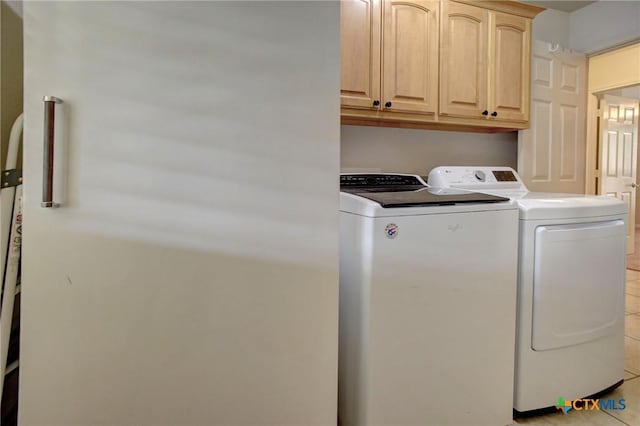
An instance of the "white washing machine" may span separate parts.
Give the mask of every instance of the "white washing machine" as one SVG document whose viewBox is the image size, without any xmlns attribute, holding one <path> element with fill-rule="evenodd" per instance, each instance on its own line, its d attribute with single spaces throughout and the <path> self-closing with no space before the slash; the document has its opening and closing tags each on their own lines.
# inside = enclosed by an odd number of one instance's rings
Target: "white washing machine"
<svg viewBox="0 0 640 426">
<path fill-rule="evenodd" d="M 439 167 L 432 170 L 428 178 L 431 185 L 480 191 L 512 198 L 520 206 L 518 310 L 514 405 L 517 414 L 547 409 L 555 405 L 559 397 L 571 400 L 609 391 L 622 383 L 624 363 L 624 296 L 627 228 L 626 224 L 627 208 L 625 203 L 612 197 L 529 192 L 517 173 L 509 167 Z"/>
<path fill-rule="evenodd" d="M 430 189 L 419 176 L 392 174 L 346 174 L 341 176 L 340 213 L 341 234 L 340 268 L 339 418 L 341 426 L 372 425 L 420 425 L 457 426 L 506 425 L 512 423 L 513 375 L 517 273 L 517 240 L 518 218 L 517 206 L 505 198 L 463 191 Z"/>
</svg>

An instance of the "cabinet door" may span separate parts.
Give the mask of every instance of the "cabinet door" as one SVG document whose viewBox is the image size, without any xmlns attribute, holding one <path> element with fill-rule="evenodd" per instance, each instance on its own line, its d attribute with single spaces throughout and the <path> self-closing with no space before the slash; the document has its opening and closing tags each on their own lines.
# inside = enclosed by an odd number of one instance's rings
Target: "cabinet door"
<svg viewBox="0 0 640 426">
<path fill-rule="evenodd" d="M 340 2 L 341 8 L 341 106 L 376 109 L 380 108 L 373 103 L 380 100 L 380 39 L 381 15 L 380 0 L 348 0 Z"/>
<path fill-rule="evenodd" d="M 496 118 L 501 120 L 528 121 L 529 117 L 530 48 L 531 28 L 531 21 L 526 18 L 496 12 L 492 13 L 490 57 L 491 76 L 489 80 L 490 84 L 490 113 L 495 114 Z"/>
<path fill-rule="evenodd" d="M 425 113 L 435 113 L 437 108 L 438 90 L 438 21 L 439 3 L 435 1 L 391 1 L 384 1 L 383 20 L 383 51 L 382 104 L 385 109 Z"/>
<path fill-rule="evenodd" d="M 482 118 L 487 105 L 487 45 L 488 11 L 477 7 L 451 2 L 442 2 L 443 7 L 441 31 L 440 88 L 440 114 L 464 117 Z"/>
</svg>

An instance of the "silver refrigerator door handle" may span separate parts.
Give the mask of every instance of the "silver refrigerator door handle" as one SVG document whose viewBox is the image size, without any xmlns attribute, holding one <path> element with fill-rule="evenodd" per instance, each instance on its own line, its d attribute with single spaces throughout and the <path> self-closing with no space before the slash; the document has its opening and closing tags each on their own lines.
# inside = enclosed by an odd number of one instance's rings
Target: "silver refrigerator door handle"
<svg viewBox="0 0 640 426">
<path fill-rule="evenodd" d="M 44 132 L 43 175 L 43 187 L 41 208 L 52 208 L 57 207 L 60 205 L 54 202 L 53 197 L 53 182 L 54 160 L 54 155 L 55 105 L 63 102 L 62 100 L 53 96 L 43 96 L 44 106 Z"/>
</svg>

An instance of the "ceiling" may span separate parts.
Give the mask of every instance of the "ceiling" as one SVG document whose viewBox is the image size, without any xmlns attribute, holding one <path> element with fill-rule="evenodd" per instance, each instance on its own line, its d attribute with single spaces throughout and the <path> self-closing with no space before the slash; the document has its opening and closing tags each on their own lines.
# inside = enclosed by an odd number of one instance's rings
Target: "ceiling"
<svg viewBox="0 0 640 426">
<path fill-rule="evenodd" d="M 567 12 L 571 12 L 584 7 L 590 4 L 595 3 L 595 1 L 589 1 L 567 0 L 558 0 L 536 1 L 525 0 L 522 2 L 531 4 L 549 9 L 554 9 Z"/>
</svg>

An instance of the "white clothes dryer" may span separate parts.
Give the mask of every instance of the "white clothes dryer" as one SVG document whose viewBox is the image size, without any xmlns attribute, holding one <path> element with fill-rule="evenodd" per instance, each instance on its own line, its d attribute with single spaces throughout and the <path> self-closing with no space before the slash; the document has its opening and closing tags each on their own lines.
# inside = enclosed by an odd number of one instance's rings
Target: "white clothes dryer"
<svg viewBox="0 0 640 426">
<path fill-rule="evenodd" d="M 624 357 L 624 299 L 627 222 L 627 208 L 624 202 L 609 196 L 529 192 L 517 173 L 509 167 L 438 167 L 429 172 L 429 185 L 478 191 L 511 198 L 519 205 L 519 271 L 514 406 L 515 415 L 553 408 L 559 397 L 571 400 L 604 393 L 620 385 L 623 381 Z"/>
</svg>

